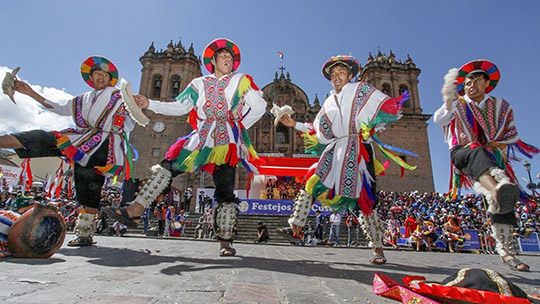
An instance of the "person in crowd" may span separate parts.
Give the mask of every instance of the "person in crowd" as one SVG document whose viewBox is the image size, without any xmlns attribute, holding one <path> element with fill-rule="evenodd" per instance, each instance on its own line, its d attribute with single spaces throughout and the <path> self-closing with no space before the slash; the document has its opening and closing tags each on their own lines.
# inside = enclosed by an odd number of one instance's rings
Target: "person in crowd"
<svg viewBox="0 0 540 304">
<path fill-rule="evenodd" d="M 13 191 L 9 193 L 9 197 L 7 199 L 4 204 L 6 208 L 10 208 L 11 206 L 14 202 L 16 198 L 16 192 L 13 192 Z"/>
<path fill-rule="evenodd" d="M 449 215 L 447 222 L 443 226 L 443 233 L 446 239 L 448 250 L 452 253 L 459 252 L 459 250 L 462 246 L 465 240 L 465 237 L 461 226 L 461 222 L 457 216 Z"/>
<path fill-rule="evenodd" d="M 176 215 L 175 221 L 181 223 L 182 225 L 186 224 L 187 219 L 186 217 L 185 212 L 182 208 L 182 210 L 180 210 L 177 216 Z"/>
<path fill-rule="evenodd" d="M 331 214 L 329 219 L 330 225 L 329 243 L 331 243 L 336 247 L 340 246 L 339 241 L 339 234 L 341 222 L 341 214 L 339 214 L 337 210 L 333 210 L 333 213 Z"/>
<path fill-rule="evenodd" d="M 412 229 L 412 227 L 415 227 L 410 236 L 408 240 L 409 244 L 417 251 L 420 251 L 424 241 L 423 226 L 423 222 L 421 218 L 416 216 L 414 226 L 410 225 L 408 229 Z M 406 230 L 407 232 L 407 227 Z"/>
<path fill-rule="evenodd" d="M 193 196 L 193 191 L 191 187 L 191 186 L 185 189 L 187 190 L 184 191 L 184 195 L 183 208 L 181 208 L 187 212 L 189 212 L 191 203 L 191 200 Z"/>
<path fill-rule="evenodd" d="M 430 221 L 426 219 L 423 222 L 423 235 L 424 241 L 427 247 L 427 250 L 431 252 L 433 250 L 433 246 L 435 246 L 438 239 L 438 236 L 436 232 L 436 228 L 435 224 L 431 221 Z"/>
<path fill-rule="evenodd" d="M 417 222 L 417 217 L 415 213 L 413 212 L 409 212 L 404 222 L 405 234 L 405 238 L 409 239 L 413 234 L 416 230 L 418 225 Z"/>
<path fill-rule="evenodd" d="M 257 241 L 256 239 L 255 243 L 265 243 L 269 241 L 269 232 L 266 225 L 265 226 L 263 222 L 259 221 L 257 225 Z"/>
<path fill-rule="evenodd" d="M 400 235 L 400 230 L 401 224 L 399 220 L 397 220 L 395 215 L 393 211 L 389 213 L 389 217 L 387 220 L 387 228 L 385 234 L 386 237 L 388 241 L 387 242 L 392 248 L 397 249 L 398 239 Z"/>
<path fill-rule="evenodd" d="M 316 210 L 315 224 L 315 228 L 314 239 L 315 237 L 318 241 L 322 241 L 324 237 L 323 235 L 324 233 L 324 218 L 321 213 L 320 210 Z"/>
<path fill-rule="evenodd" d="M 205 232 L 208 221 L 207 216 L 204 212 L 198 219 L 198 223 L 196 227 L 195 225 L 194 237 L 192 238 L 197 239 L 201 239 L 205 236 Z"/>
<path fill-rule="evenodd" d="M 356 214 L 356 210 L 348 210 L 348 215 L 345 222 L 346 224 L 348 234 L 347 243 L 347 247 L 355 246 L 357 247 L 359 246 L 358 239 L 359 226 L 358 215 Z"/>
<path fill-rule="evenodd" d="M 169 236 L 170 235 L 169 231 L 170 231 L 171 222 L 173 222 L 175 218 L 174 209 L 174 207 L 172 206 L 168 206 L 165 213 L 165 219 L 164 234 L 165 236 Z"/>
<path fill-rule="evenodd" d="M 199 206 L 199 213 L 200 213 L 204 214 L 206 199 L 205 195 L 206 196 L 204 191 L 200 191 L 198 196 Z"/>
<path fill-rule="evenodd" d="M 114 236 L 123 236 L 127 231 L 127 227 L 126 225 L 119 222 L 120 221 L 115 221 L 115 222 L 112 226 L 112 228 L 114 232 Z"/>
<path fill-rule="evenodd" d="M 304 236 L 304 238 L 302 244 L 305 245 L 316 245 L 318 241 L 314 238 L 315 230 L 315 226 L 313 222 L 314 221 L 309 220 L 304 230 L 305 231 Z"/>
<path fill-rule="evenodd" d="M 167 209 L 164 203 L 162 202 L 158 204 L 154 210 L 154 216 L 155 216 L 158 223 L 158 235 L 160 236 L 164 236 L 165 226 L 165 218 Z"/>
<path fill-rule="evenodd" d="M 141 218 L 143 222 L 143 234 L 146 234 L 149 228 L 149 224 L 150 218 L 151 213 L 150 208 L 145 208 L 141 216 Z"/>
</svg>

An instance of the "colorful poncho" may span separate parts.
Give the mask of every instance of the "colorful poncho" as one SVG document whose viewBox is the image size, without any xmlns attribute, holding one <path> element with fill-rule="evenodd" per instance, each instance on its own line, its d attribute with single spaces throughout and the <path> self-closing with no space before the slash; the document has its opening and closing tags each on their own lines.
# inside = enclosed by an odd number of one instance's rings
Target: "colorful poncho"
<svg viewBox="0 0 540 304">
<path fill-rule="evenodd" d="M 57 146 L 70 162 L 85 166 L 91 157 L 108 138 L 109 141 L 107 161 L 105 166 L 94 167 L 97 172 L 106 176 L 118 176 L 127 164 L 126 178 L 129 178 L 129 171 L 131 160 L 131 148 L 127 140 L 127 133 L 134 129 L 134 122 L 127 111 L 122 101 L 120 90 L 114 87 L 108 87 L 99 91 L 91 91 L 79 96 L 64 104 L 59 104 L 47 100 L 46 103 L 52 106 L 50 110 L 58 114 L 73 117 L 76 127 L 54 132 L 57 139 Z"/>
<path fill-rule="evenodd" d="M 325 205 L 335 210 L 354 209 L 357 204 L 366 215 L 371 213 L 375 203 L 372 191 L 371 185 L 375 178 L 369 173 L 367 164 L 372 161 L 375 169 L 375 175 L 381 174 L 388 165 L 388 161 L 383 165 L 375 159 L 371 159 L 363 144 L 374 142 L 387 158 L 392 159 L 404 168 L 411 170 L 415 169 L 389 150 L 416 156 L 410 152 L 383 144 L 378 139 L 376 132 L 384 128 L 385 124 L 396 121 L 400 118 L 402 105 L 408 98 L 407 92 L 397 98 L 391 98 L 367 83 L 360 82 L 346 84 L 338 96 L 333 90 L 316 117 L 310 132 L 309 125 L 304 135 L 306 151 L 316 152 L 321 154 L 319 161 L 307 177 L 306 190 Z"/>
<path fill-rule="evenodd" d="M 188 121 L 194 130 L 186 136 L 180 138 L 169 149 L 166 154 L 166 159 L 173 162 L 173 168 L 180 171 L 191 172 L 201 169 L 212 173 L 215 165 L 228 164 L 232 166 L 240 165 L 245 167 L 248 172 L 257 172 L 256 165 L 258 158 L 248 134 L 247 129 L 260 119 L 266 110 L 266 102 L 262 97 L 262 93 L 249 75 L 240 73 L 233 73 L 216 78 L 214 74 L 194 79 L 176 99 L 176 102 L 167 103 L 151 100 L 149 109 L 160 114 L 181 116 L 189 113 Z"/>
<path fill-rule="evenodd" d="M 536 147 L 527 144 L 520 140 L 514 124 L 513 110 L 508 102 L 501 98 L 486 96 L 483 101 L 479 104 L 470 100 L 466 95 L 453 102 L 452 112 L 447 111 L 445 104 L 434 114 L 434 121 L 442 126 L 446 141 L 450 149 L 456 146 L 468 146 L 472 148 L 483 146 L 497 165 L 502 168 L 514 183 L 518 183 L 510 161 L 517 160 L 516 151 L 529 158 L 540 152 Z M 458 190 L 461 186 L 470 187 L 474 181 L 468 176 L 459 173 L 453 169 L 452 174 L 450 195 L 455 198 Z M 527 196 L 522 191 L 522 200 Z"/>
</svg>

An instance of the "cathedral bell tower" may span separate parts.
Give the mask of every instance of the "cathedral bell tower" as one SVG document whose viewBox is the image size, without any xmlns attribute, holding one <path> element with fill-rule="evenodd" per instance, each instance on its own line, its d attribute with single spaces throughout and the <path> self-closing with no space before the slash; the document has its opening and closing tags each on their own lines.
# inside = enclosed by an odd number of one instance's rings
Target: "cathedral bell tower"
<svg viewBox="0 0 540 304">
<path fill-rule="evenodd" d="M 178 94 L 182 92 L 185 88 L 194 78 L 202 76 L 200 59 L 195 54 L 192 43 L 187 51 L 180 41 L 174 45 L 172 39 L 165 50 L 156 51 L 153 42 L 143 56 L 139 59 L 142 65 L 142 73 L 139 94 L 155 100 L 159 100 L 163 102 L 172 102 Z M 193 130 L 187 122 L 187 116 L 178 117 L 161 115 L 145 110 L 145 114 L 150 118 L 151 122 L 144 128 L 137 125 L 131 134 L 130 141 L 139 153 L 139 160 L 134 163 L 133 176 L 140 178 L 148 177 L 151 173 L 150 168 L 161 161 L 164 157 L 167 150 L 176 140 L 180 136 L 188 134 Z M 192 184 L 199 185 L 198 178 L 189 174 L 183 174 L 174 179 L 173 186 L 183 189 Z"/>
<path fill-rule="evenodd" d="M 370 52 L 368 59 L 357 80 L 368 82 L 391 97 L 397 97 L 405 91 L 409 92 L 409 99 L 405 103 L 403 109 L 403 117 L 398 121 L 387 125 L 385 130 L 379 136 L 383 143 L 402 148 L 414 153 L 418 154 L 419 158 L 411 156 L 397 154 L 410 164 L 418 167 L 412 171 L 405 170 L 405 178 L 401 178 L 401 169 L 395 164 L 391 164 L 384 176 L 380 176 L 377 180 L 377 188 L 381 190 L 390 189 L 396 192 L 418 190 L 422 192 L 434 192 L 434 185 L 427 131 L 427 121 L 432 115 L 422 114 L 422 109 L 420 104 L 418 88 L 418 77 L 421 72 L 408 55 L 405 62 L 397 61 L 392 51 L 388 56 L 379 51 L 375 58 Z M 380 151 L 376 151 L 377 158 L 381 163 L 384 159 Z"/>
</svg>

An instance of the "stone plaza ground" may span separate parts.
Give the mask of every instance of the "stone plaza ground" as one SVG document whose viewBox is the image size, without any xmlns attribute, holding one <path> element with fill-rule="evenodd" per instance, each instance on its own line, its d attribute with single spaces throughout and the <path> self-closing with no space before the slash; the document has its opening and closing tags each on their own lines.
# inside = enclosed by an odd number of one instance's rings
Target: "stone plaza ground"
<svg viewBox="0 0 540 304">
<path fill-rule="evenodd" d="M 62 248 L 50 258 L 45 260 L 34 260 L 6 258 L 0 260 L 0 302 L 5 303 L 225 303 L 398 303 L 373 294 L 372 287 L 374 273 L 383 273 L 399 282 L 404 275 L 421 275 L 432 281 L 439 281 L 462 268 L 487 268 L 499 272 L 530 294 L 540 294 L 540 255 L 521 255 L 521 259 L 531 266 L 531 272 L 516 272 L 501 263 L 498 256 L 466 253 L 418 252 L 403 250 L 386 250 L 388 263 L 380 267 L 369 264 L 371 250 L 364 248 L 305 247 L 279 244 L 260 244 L 235 243 L 238 253 L 236 257 L 219 257 L 217 242 L 139 237 L 96 237 L 97 245 L 85 248 L 66 247 L 66 242 L 74 236 L 69 233 Z"/>
</svg>

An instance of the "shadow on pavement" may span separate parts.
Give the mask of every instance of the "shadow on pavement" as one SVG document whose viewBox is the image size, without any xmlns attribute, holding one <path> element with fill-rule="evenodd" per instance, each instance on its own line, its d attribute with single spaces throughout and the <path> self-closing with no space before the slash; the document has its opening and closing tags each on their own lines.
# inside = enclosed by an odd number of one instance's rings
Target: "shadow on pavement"
<svg viewBox="0 0 540 304">
<path fill-rule="evenodd" d="M 90 259 L 89 263 L 112 267 L 138 267 L 143 266 L 175 263 L 177 265 L 167 266 L 161 269 L 161 273 L 172 276 L 197 271 L 227 269 L 254 269 L 300 275 L 309 277 L 313 276 L 329 278 L 354 280 L 361 283 L 371 285 L 375 273 L 382 273 L 399 282 L 403 276 L 421 273 L 430 281 L 430 274 L 439 275 L 446 277 L 456 272 L 460 268 L 442 267 L 423 267 L 400 264 L 390 262 L 382 266 L 371 265 L 367 261 L 362 263 L 342 262 L 326 262 L 310 260 L 289 260 L 243 256 L 239 255 L 235 257 L 198 258 L 176 256 L 162 256 L 158 250 L 134 250 L 125 248 L 97 247 L 61 249 L 58 253 L 68 256 L 82 256 Z M 540 280 L 532 280 L 521 276 L 516 272 L 512 277 L 512 281 L 517 284 L 540 285 Z M 56 258 L 47 260 L 33 260 L 29 263 L 42 264 L 64 262 L 64 260 Z M 12 262 L 22 263 L 24 259 L 11 259 Z"/>
</svg>

